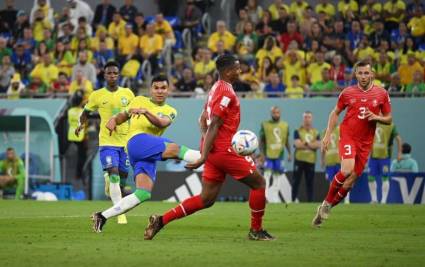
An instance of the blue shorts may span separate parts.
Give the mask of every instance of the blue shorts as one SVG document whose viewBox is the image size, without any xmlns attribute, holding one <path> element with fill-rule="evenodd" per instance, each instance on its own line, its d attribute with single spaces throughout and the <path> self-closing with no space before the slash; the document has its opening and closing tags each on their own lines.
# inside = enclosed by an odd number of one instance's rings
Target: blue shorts
<svg viewBox="0 0 425 267">
<path fill-rule="evenodd" d="M 370 157 L 368 166 L 369 168 L 369 175 L 376 177 L 387 176 L 389 175 L 391 160 L 390 158 L 380 159 L 371 158 Z"/>
<path fill-rule="evenodd" d="M 166 148 L 166 143 L 174 143 L 170 140 L 165 138 L 142 133 L 134 136 L 128 141 L 127 148 L 130 161 L 134 171 L 134 177 L 141 173 L 144 173 L 150 177 L 154 182 L 156 179 L 156 161 L 163 161 L 162 154 Z"/>
<path fill-rule="evenodd" d="M 116 168 L 116 167 L 122 172 L 128 173 L 129 163 L 127 155 L 125 152 L 124 147 L 106 146 L 100 146 L 99 152 L 100 156 L 100 160 L 102 165 L 103 170 L 106 170 L 110 168 Z"/>
<path fill-rule="evenodd" d="M 328 182 L 332 182 L 332 181 L 334 177 L 340 169 L 340 164 L 338 164 L 334 165 L 326 166 L 325 170 L 326 180 L 330 181 Z"/>
<path fill-rule="evenodd" d="M 264 164 L 264 168 L 267 169 L 271 170 L 275 172 L 283 173 L 285 172 L 285 168 L 283 164 L 283 159 L 281 158 L 276 159 L 272 159 L 266 158 Z"/>
</svg>

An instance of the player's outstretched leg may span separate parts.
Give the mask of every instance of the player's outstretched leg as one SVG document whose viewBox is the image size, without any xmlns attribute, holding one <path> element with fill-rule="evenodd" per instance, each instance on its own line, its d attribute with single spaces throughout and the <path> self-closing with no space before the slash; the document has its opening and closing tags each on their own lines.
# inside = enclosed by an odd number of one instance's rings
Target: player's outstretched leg
<svg viewBox="0 0 425 267">
<path fill-rule="evenodd" d="M 247 237 L 251 240 L 264 241 L 268 241 L 276 239 L 266 231 L 262 226 L 263 217 L 265 213 L 266 200 L 265 193 L 265 180 L 257 170 L 245 178 L 238 180 L 250 187 L 249 204 L 251 211 L 251 227 Z"/>
<path fill-rule="evenodd" d="M 201 194 L 192 197 L 185 200 L 180 204 L 173 208 L 168 211 L 161 216 L 155 215 L 150 216 L 148 226 L 145 228 L 144 237 L 145 240 L 152 240 L 157 233 L 166 225 L 174 220 L 182 218 L 190 215 L 202 209 L 211 207 L 214 203 L 217 197 L 222 184 L 218 182 L 213 182 L 202 180 L 202 189 Z"/>
</svg>

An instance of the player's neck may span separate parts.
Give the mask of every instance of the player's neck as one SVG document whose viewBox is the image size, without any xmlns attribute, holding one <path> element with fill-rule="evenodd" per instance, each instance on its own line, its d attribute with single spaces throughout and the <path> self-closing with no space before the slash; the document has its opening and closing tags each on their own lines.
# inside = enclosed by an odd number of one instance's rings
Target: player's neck
<svg viewBox="0 0 425 267">
<path fill-rule="evenodd" d="M 373 87 L 373 82 L 371 82 L 365 87 L 361 86 L 359 82 L 357 85 L 357 87 L 363 91 L 365 92 L 369 90 Z"/>
<path fill-rule="evenodd" d="M 159 106 L 161 106 L 165 104 L 165 101 L 160 101 L 162 102 L 154 100 L 151 96 L 150 100 L 151 102 Z"/>
<path fill-rule="evenodd" d="M 108 85 L 107 83 L 106 87 L 108 91 L 109 89 L 109 91 L 113 92 L 118 90 L 118 85 Z"/>
<path fill-rule="evenodd" d="M 229 84 L 230 85 L 232 85 L 232 82 L 228 79 L 221 77 L 220 76 L 220 80 Z"/>
</svg>

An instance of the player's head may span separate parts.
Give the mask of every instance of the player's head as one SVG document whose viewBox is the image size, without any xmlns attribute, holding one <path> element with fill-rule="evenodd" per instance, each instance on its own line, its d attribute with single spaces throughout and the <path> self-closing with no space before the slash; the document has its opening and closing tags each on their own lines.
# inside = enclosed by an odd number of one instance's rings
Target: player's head
<svg viewBox="0 0 425 267">
<path fill-rule="evenodd" d="M 119 65 L 117 62 L 113 61 L 110 61 L 106 63 L 104 67 L 104 77 L 109 87 L 110 86 L 116 86 L 118 82 L 119 74 Z"/>
<path fill-rule="evenodd" d="M 241 72 L 240 64 L 239 60 L 235 57 L 231 55 L 223 55 L 218 57 L 216 61 L 216 66 L 220 76 L 220 79 L 224 80 L 230 83 L 232 83 L 238 80 L 239 79 L 239 75 Z"/>
<path fill-rule="evenodd" d="M 303 125 L 309 127 L 312 125 L 313 119 L 313 115 L 311 111 L 305 111 L 303 114 Z"/>
<path fill-rule="evenodd" d="M 279 121 L 280 119 L 280 111 L 279 107 L 275 106 L 272 106 L 271 109 L 271 116 L 273 121 Z"/>
<path fill-rule="evenodd" d="M 16 157 L 14 148 L 10 147 L 6 149 L 6 159 L 10 160 L 14 160 L 15 158 Z"/>
<path fill-rule="evenodd" d="M 150 91 L 151 97 L 155 103 L 163 103 L 166 99 L 168 95 L 169 91 L 169 82 L 167 77 L 163 75 L 158 75 L 153 78 L 151 82 L 151 87 Z"/>
<path fill-rule="evenodd" d="M 402 154 L 410 154 L 411 152 L 411 148 L 410 144 L 406 143 L 403 143 L 402 148 Z"/>
<path fill-rule="evenodd" d="M 362 61 L 357 62 L 354 67 L 355 75 L 356 78 L 360 87 L 364 89 L 368 89 L 372 83 L 374 78 L 374 74 L 371 65 L 370 61 L 366 60 L 362 60 Z"/>
</svg>

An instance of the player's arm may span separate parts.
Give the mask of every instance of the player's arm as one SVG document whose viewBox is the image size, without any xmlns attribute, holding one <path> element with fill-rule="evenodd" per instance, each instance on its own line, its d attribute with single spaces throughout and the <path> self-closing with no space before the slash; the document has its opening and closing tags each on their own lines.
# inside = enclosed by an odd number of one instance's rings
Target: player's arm
<svg viewBox="0 0 425 267">
<path fill-rule="evenodd" d="M 309 149 L 307 145 L 306 146 L 306 142 L 303 142 L 300 137 L 298 130 L 295 130 L 294 133 L 294 145 L 296 149 Z"/>
<path fill-rule="evenodd" d="M 84 129 L 85 126 L 88 118 L 88 116 L 90 112 L 89 110 L 84 109 L 79 118 L 79 122 L 77 127 L 74 132 L 77 137 L 78 137 L 82 129 Z"/>
<path fill-rule="evenodd" d="M 290 162 L 292 159 L 291 149 L 289 139 L 289 130 L 288 128 L 287 134 L 285 147 L 286 147 L 288 154 L 288 158 L 286 159 Z"/>
<path fill-rule="evenodd" d="M 214 115 L 213 114 L 211 121 L 210 125 L 209 125 L 207 130 L 205 136 L 202 149 L 201 158 L 197 161 L 196 162 L 187 164 L 186 167 L 190 169 L 196 169 L 202 165 L 206 160 L 209 153 L 212 147 L 216 137 L 219 129 L 222 125 L 224 121 L 221 117 Z"/>
<path fill-rule="evenodd" d="M 369 121 L 373 121 L 380 122 L 380 123 L 388 125 L 392 123 L 392 115 L 391 113 L 387 113 L 383 115 L 379 115 L 375 114 L 369 110 L 366 110 L 365 115 L 365 116 Z"/>
<path fill-rule="evenodd" d="M 260 129 L 259 136 L 259 149 L 261 154 L 264 155 L 265 155 L 266 151 L 266 142 L 264 130 L 263 126 L 262 124 Z"/>
<path fill-rule="evenodd" d="M 402 142 L 403 144 L 401 136 L 398 133 L 395 137 L 397 144 L 397 159 L 399 162 L 402 158 Z"/>
<path fill-rule="evenodd" d="M 123 112 L 121 112 L 111 117 L 105 126 L 110 132 L 110 137 L 112 134 L 112 132 L 116 130 L 116 126 L 121 124 L 125 122 L 130 118 L 129 114 L 125 111 Z"/>
<path fill-rule="evenodd" d="M 329 115 L 327 128 L 325 132 L 324 136 L 322 140 L 322 148 L 321 146 L 322 151 L 326 151 L 330 141 L 331 134 L 335 128 L 338 122 L 338 117 L 342 110 L 337 105 L 330 113 Z"/>
<path fill-rule="evenodd" d="M 203 138 L 204 138 L 208 128 L 207 123 L 207 114 L 205 110 L 201 113 L 201 114 L 198 120 L 200 131 Z"/>
<path fill-rule="evenodd" d="M 148 110 L 145 110 L 145 113 L 143 114 L 149 121 L 151 123 L 155 126 L 159 128 L 165 128 L 169 126 L 172 122 L 171 118 L 167 116 L 158 116 L 152 113 Z"/>
<path fill-rule="evenodd" d="M 307 143 L 307 144 L 310 149 L 315 150 L 319 148 L 320 148 L 321 144 L 320 143 L 320 136 L 318 135 L 316 140 L 312 141 L 313 142 Z"/>
</svg>

